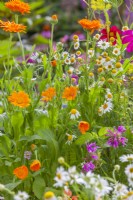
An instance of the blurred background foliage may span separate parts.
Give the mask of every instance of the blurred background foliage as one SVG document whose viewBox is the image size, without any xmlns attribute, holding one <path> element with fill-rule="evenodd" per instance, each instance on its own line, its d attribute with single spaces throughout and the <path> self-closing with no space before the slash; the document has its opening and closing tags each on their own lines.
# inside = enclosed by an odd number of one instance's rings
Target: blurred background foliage
<svg viewBox="0 0 133 200">
<path fill-rule="evenodd" d="M 47 18 L 54 14 L 58 14 L 59 23 L 55 26 L 54 37 L 54 41 L 60 41 L 64 43 L 68 43 L 71 40 L 72 34 L 84 34 L 84 32 L 77 22 L 78 20 L 87 16 L 87 12 L 86 5 L 82 0 L 47 0 L 49 1 L 43 0 L 38 0 L 36 1 L 31 0 L 27 1 L 30 5 L 31 9 L 31 13 L 23 16 L 19 15 L 19 23 L 25 24 L 27 27 L 27 34 L 21 34 L 26 53 L 28 54 L 32 49 L 33 43 L 37 46 L 34 48 L 38 51 L 43 51 L 47 50 L 49 42 L 50 34 L 50 24 Z M 119 6 L 120 15 L 125 25 L 131 24 L 133 20 L 133 11 L 132 0 L 124 0 L 120 7 Z M 4 69 L 3 65 L 3 61 L 4 61 L 7 55 L 9 40 L 8 42 L 9 34 L 10 33 L 6 33 L 0 29 L 0 73 Z M 0 19 L 5 20 L 14 20 L 14 13 L 10 12 L 6 7 L 5 9 L 4 3 L 8 1 L 2 0 L 0 2 Z M 14 41 L 18 40 L 17 34 L 13 34 L 13 38 L 11 55 L 18 58 L 21 54 L 19 43 Z M 112 8 L 109 12 L 112 23 L 112 25 L 116 25 L 121 29 L 122 25 L 115 9 Z M 96 18 L 101 18 L 104 24 L 104 20 L 105 22 L 104 16 L 101 11 L 95 13 Z M 90 9 L 90 16 L 92 19 L 92 13 Z"/>
</svg>

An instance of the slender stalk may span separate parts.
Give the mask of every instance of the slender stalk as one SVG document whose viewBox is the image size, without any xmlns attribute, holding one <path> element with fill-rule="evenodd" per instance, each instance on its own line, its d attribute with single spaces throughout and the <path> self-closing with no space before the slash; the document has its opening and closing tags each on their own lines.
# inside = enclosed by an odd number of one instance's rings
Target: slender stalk
<svg viewBox="0 0 133 200">
<path fill-rule="evenodd" d="M 8 52 L 8 69 L 9 71 L 9 67 L 10 63 L 9 64 L 10 60 L 10 56 L 11 52 L 10 53 L 11 48 L 12 38 L 12 33 L 10 33 L 9 41 Z"/>
<path fill-rule="evenodd" d="M 108 14 L 106 10 L 104 10 L 104 13 L 106 21 L 107 31 L 107 36 L 109 42 L 109 38 L 110 26 L 110 22 Z"/>
<path fill-rule="evenodd" d="M 24 62 L 24 64 L 26 64 L 25 55 L 23 44 L 21 38 L 19 31 L 18 33 L 17 33 L 20 44 L 22 53 L 22 57 Z M 15 15 L 15 20 L 17 24 L 18 22 L 18 15 Z"/>
<path fill-rule="evenodd" d="M 118 7 L 116 8 L 118 15 L 119 19 L 123 27 L 123 24 L 124 26 L 122 19 L 120 15 L 119 8 Z"/>
<path fill-rule="evenodd" d="M 86 45 L 86 69 L 88 65 L 88 55 L 89 43 L 89 32 L 87 30 L 87 34 Z"/>
<path fill-rule="evenodd" d="M 51 60 L 53 48 L 53 38 L 54 28 L 54 24 L 52 24 L 51 34 L 50 47 L 50 60 Z"/>
</svg>

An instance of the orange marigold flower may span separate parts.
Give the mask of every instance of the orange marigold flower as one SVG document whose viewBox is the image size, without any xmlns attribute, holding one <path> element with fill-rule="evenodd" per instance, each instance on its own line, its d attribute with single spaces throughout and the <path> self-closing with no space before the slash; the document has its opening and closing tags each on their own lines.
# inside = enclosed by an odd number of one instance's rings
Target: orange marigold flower
<svg viewBox="0 0 133 200">
<path fill-rule="evenodd" d="M 36 171 L 40 170 L 41 166 L 41 164 L 39 160 L 35 160 L 31 163 L 30 167 L 31 171 Z"/>
<path fill-rule="evenodd" d="M 57 65 L 57 64 L 56 60 L 55 60 L 51 61 L 51 63 L 52 67 L 56 67 Z"/>
<path fill-rule="evenodd" d="M 74 100 L 76 97 L 78 88 L 75 86 L 69 86 L 71 87 L 66 87 L 63 93 L 62 98 L 64 98 L 68 100 Z"/>
<path fill-rule="evenodd" d="M 16 24 L 13 20 L 13 22 L 8 21 L 4 22 L 5 21 L 0 20 L 0 29 L 1 27 L 4 31 L 9 32 L 25 32 L 26 28 L 27 27 L 21 24 Z"/>
<path fill-rule="evenodd" d="M 29 95 L 23 91 L 18 92 L 14 91 L 8 98 L 8 101 L 15 106 L 19 106 L 17 107 L 23 108 L 27 107 L 31 104 L 30 103 Z"/>
<path fill-rule="evenodd" d="M 101 26 L 101 24 L 99 20 L 91 20 L 93 21 L 86 19 L 82 19 L 78 21 L 78 22 L 83 28 L 92 32 L 93 34 L 93 31 L 99 29 Z"/>
<path fill-rule="evenodd" d="M 28 175 L 28 168 L 24 165 L 22 166 L 21 166 L 17 168 L 14 169 L 13 174 L 17 176 L 16 177 L 22 180 L 26 178 Z"/>
<path fill-rule="evenodd" d="M 19 0 L 9 0 L 9 1 L 5 3 L 5 6 L 11 10 L 11 11 L 15 12 L 19 12 L 23 15 L 27 13 L 30 13 L 30 7 L 28 3 L 23 2 Z"/>
<path fill-rule="evenodd" d="M 82 134 L 86 134 L 84 133 L 90 129 L 90 124 L 89 123 L 85 121 L 80 121 L 82 122 L 79 122 L 78 128 Z"/>
<path fill-rule="evenodd" d="M 53 100 L 52 99 L 56 94 L 55 88 L 51 87 L 46 90 L 42 92 L 42 100 L 47 101 Z"/>
</svg>

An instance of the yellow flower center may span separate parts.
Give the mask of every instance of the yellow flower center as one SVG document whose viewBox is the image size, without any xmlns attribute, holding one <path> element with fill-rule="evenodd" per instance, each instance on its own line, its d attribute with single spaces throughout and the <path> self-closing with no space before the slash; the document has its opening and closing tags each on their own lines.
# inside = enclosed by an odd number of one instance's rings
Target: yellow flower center
<svg viewBox="0 0 133 200">
<path fill-rule="evenodd" d="M 72 109 L 71 112 L 71 114 L 76 114 L 77 112 L 77 110 L 76 109 Z"/>
<path fill-rule="evenodd" d="M 44 198 L 50 198 L 55 196 L 53 192 L 49 191 L 44 194 Z"/>
<path fill-rule="evenodd" d="M 111 31 L 109 35 L 111 36 L 109 37 L 111 37 L 115 36 L 114 35 L 113 31 L 112 33 Z"/>
<path fill-rule="evenodd" d="M 71 141 L 73 137 L 71 136 L 73 135 L 68 135 L 68 140 Z"/>
<path fill-rule="evenodd" d="M 108 94 L 107 97 L 111 99 L 112 98 L 112 94 Z"/>
<path fill-rule="evenodd" d="M 130 172 L 133 173 L 133 168 L 130 168 Z"/>
<path fill-rule="evenodd" d="M 62 174 L 58 173 L 55 175 L 59 178 L 57 179 L 61 179 L 61 175 Z"/>
<path fill-rule="evenodd" d="M 108 104 L 105 103 L 103 106 L 104 109 L 108 108 Z"/>
</svg>

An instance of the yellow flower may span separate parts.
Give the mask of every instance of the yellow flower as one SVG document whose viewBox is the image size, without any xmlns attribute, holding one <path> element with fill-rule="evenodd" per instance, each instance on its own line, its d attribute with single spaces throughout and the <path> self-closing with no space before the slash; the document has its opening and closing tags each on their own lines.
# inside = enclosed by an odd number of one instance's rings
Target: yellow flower
<svg viewBox="0 0 133 200">
<path fill-rule="evenodd" d="M 94 10 L 105 10 L 103 9 L 109 10 L 111 8 L 111 4 L 107 3 L 106 3 L 102 0 L 91 0 L 91 8 Z"/>
</svg>

